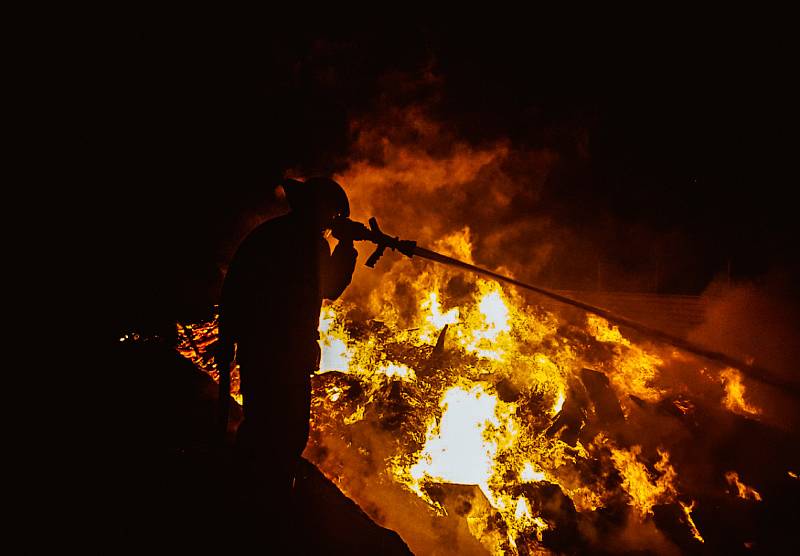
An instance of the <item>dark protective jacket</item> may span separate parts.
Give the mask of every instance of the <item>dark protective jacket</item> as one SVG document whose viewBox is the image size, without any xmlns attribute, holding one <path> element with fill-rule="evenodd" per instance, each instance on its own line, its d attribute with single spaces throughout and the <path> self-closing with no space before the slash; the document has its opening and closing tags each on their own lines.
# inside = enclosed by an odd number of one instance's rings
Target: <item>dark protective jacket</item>
<svg viewBox="0 0 800 556">
<path fill-rule="evenodd" d="M 328 243 L 311 220 L 293 212 L 265 222 L 250 233 L 240 246 L 231 263 L 223 286 L 220 313 L 220 332 L 222 339 L 238 343 L 238 359 L 241 365 L 243 394 L 246 387 L 257 387 L 263 381 L 280 384 L 304 382 L 317 369 L 319 353 L 317 342 L 320 310 L 323 299 L 336 299 L 350 283 L 357 255 L 352 243 L 340 242 L 331 254 Z"/>
</svg>

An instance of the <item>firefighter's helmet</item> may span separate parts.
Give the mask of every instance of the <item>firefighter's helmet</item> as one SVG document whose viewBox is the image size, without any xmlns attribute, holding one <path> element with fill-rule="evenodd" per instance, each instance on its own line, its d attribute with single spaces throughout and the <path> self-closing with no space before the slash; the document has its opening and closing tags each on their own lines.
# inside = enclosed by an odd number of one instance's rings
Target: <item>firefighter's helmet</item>
<svg viewBox="0 0 800 556">
<path fill-rule="evenodd" d="M 310 177 L 303 182 L 293 179 L 285 179 L 282 184 L 289 204 L 293 211 L 304 212 L 314 212 L 325 220 L 341 217 L 349 217 L 350 212 L 349 201 L 343 187 L 332 179 L 327 177 Z"/>
</svg>

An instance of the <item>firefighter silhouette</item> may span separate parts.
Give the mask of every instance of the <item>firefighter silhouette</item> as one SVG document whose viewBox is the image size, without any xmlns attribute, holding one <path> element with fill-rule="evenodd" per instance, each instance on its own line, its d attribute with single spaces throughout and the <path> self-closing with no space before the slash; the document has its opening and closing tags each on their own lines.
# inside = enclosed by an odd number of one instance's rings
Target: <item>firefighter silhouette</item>
<svg viewBox="0 0 800 556">
<path fill-rule="evenodd" d="M 291 497 L 295 470 L 308 439 L 311 390 L 310 377 L 319 367 L 318 325 L 322 299 L 337 299 L 351 281 L 357 256 L 352 237 L 342 230 L 333 231 L 338 243 L 332 253 L 324 234 L 333 227 L 334 219 L 349 217 L 349 201 L 341 186 L 330 178 L 314 177 L 305 181 L 285 180 L 283 185 L 290 212 L 261 224 L 245 238 L 231 261 L 223 286 L 220 308 L 220 339 L 217 354 L 220 372 L 220 399 L 223 422 L 227 422 L 230 364 L 234 357 L 239 364 L 244 417 L 236 436 L 237 455 L 250 467 L 253 493 L 273 511 L 283 511 Z"/>
</svg>

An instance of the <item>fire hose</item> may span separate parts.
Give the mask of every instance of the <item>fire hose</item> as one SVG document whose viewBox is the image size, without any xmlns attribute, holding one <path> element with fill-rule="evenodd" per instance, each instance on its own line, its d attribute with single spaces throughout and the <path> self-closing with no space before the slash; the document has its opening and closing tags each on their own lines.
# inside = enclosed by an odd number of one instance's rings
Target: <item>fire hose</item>
<svg viewBox="0 0 800 556">
<path fill-rule="evenodd" d="M 613 324 L 634 330 L 647 337 L 699 356 L 708 360 L 738 369 L 749 377 L 769 385 L 777 387 L 800 397 L 800 385 L 779 376 L 775 373 L 763 367 L 749 363 L 736 357 L 711 349 L 604 309 L 535 285 L 527 283 L 419 246 L 413 240 L 404 240 L 384 234 L 373 216 L 369 221 L 369 227 L 359 222 L 343 218 L 334 221 L 333 232 L 334 237 L 347 237 L 355 241 L 368 241 L 378 245 L 366 262 L 366 266 L 373 268 L 387 248 L 398 251 L 409 258 L 419 257 L 486 277 L 495 281 L 509 284 L 525 290 L 531 291 L 559 302 L 598 316 Z"/>
</svg>

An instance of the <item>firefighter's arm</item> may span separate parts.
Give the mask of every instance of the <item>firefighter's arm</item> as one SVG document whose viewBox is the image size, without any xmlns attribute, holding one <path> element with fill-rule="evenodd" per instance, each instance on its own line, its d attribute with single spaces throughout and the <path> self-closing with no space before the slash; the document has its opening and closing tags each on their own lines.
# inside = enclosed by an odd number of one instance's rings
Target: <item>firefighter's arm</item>
<svg viewBox="0 0 800 556">
<path fill-rule="evenodd" d="M 358 253 L 354 247 L 351 239 L 347 238 L 340 238 L 338 243 L 334 249 L 332 254 L 323 258 L 320 275 L 322 296 L 327 299 L 333 300 L 338 298 L 350 283 L 352 278 Z"/>
</svg>

